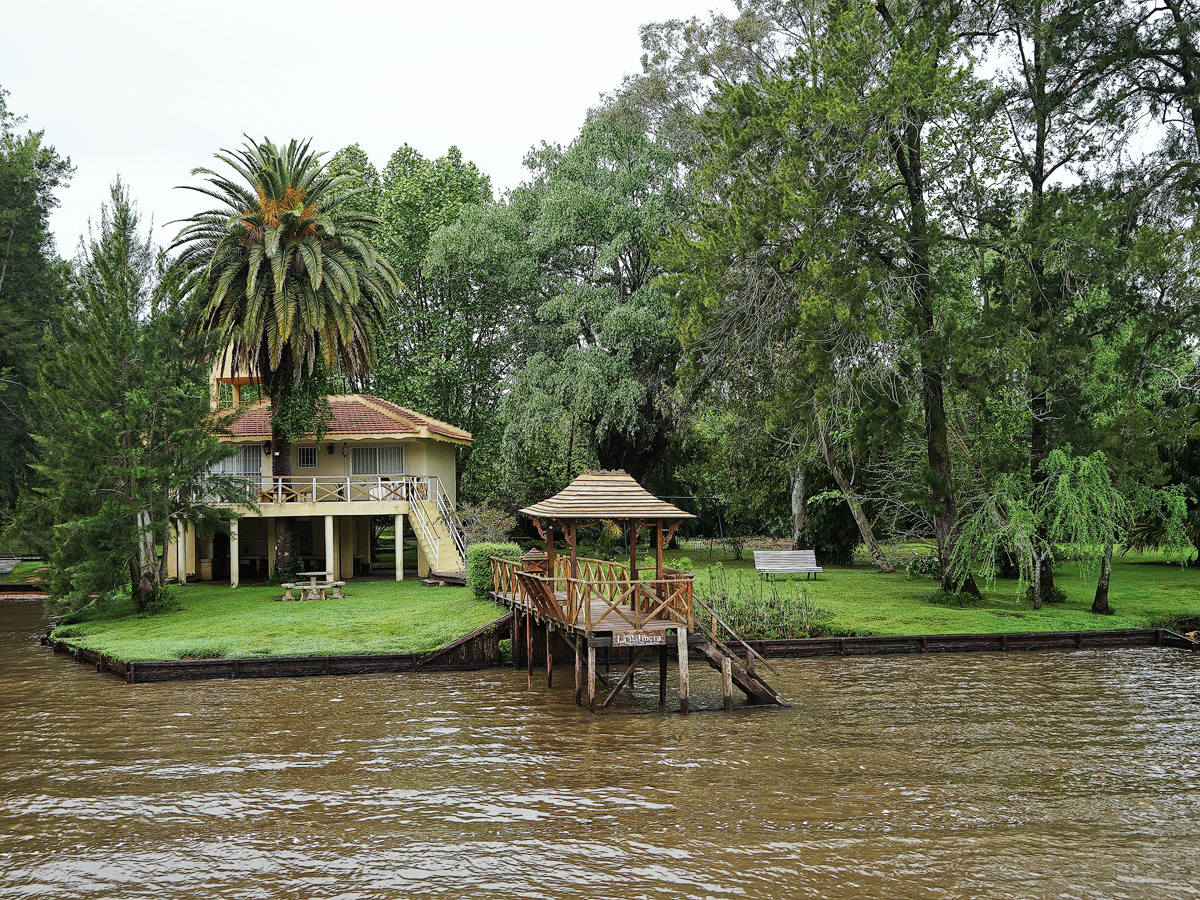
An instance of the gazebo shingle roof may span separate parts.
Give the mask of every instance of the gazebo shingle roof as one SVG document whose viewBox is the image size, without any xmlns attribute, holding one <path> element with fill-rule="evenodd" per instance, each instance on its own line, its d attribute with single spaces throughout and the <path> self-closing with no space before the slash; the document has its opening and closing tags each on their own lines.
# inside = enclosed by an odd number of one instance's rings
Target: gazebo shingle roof
<svg viewBox="0 0 1200 900">
<path fill-rule="evenodd" d="M 663 520 L 682 520 L 695 516 L 655 497 L 622 470 L 585 471 L 565 489 L 552 497 L 521 510 L 522 514 L 538 519 Z"/>
</svg>

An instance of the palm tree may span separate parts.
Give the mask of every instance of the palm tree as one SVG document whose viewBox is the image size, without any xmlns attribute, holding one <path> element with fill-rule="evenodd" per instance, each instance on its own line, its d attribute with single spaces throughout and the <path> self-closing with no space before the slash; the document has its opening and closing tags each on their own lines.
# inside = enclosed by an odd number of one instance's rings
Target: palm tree
<svg viewBox="0 0 1200 900">
<path fill-rule="evenodd" d="M 203 167 L 191 174 L 207 176 L 205 184 L 183 186 L 214 199 L 219 206 L 186 219 L 171 249 L 179 248 L 197 330 L 209 334 L 215 351 L 229 354 L 235 372 L 255 375 L 272 406 L 272 475 L 286 477 L 292 474 L 292 441 L 315 428 L 312 396 L 305 409 L 303 384 L 317 372 L 341 370 L 353 382 L 365 375 L 374 361 L 376 338 L 383 325 L 385 308 L 394 301 L 401 282 L 390 264 L 375 250 L 371 239 L 382 230 L 382 221 L 346 202 L 364 189 L 350 188 L 351 174 L 332 175 L 308 141 L 290 143 L 282 149 L 266 139 L 247 143 L 238 151 L 223 150 L 215 156 L 237 173 L 230 178 Z M 277 520 L 276 570 L 286 573 L 293 569 L 291 527 L 287 517 Z"/>
</svg>

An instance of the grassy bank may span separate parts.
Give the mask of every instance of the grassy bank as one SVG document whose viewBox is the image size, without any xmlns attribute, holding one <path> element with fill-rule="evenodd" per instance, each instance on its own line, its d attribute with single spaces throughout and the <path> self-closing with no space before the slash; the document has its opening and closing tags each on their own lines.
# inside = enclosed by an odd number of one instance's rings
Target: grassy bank
<svg viewBox="0 0 1200 900">
<path fill-rule="evenodd" d="M 60 628 L 55 635 L 125 661 L 195 658 L 418 652 L 433 650 L 489 622 L 502 611 L 493 604 L 474 600 L 465 588 L 427 588 L 414 581 L 351 582 L 347 600 L 281 603 L 279 588 L 247 586 L 234 590 L 224 585 L 189 585 L 175 590 L 179 608 L 152 616 L 139 616 L 128 606 L 88 613 L 81 621 Z M 930 602 L 938 584 L 929 577 L 908 578 L 902 573 L 883 575 L 868 566 L 828 567 L 816 582 L 794 576 L 777 580 L 775 590 L 785 603 L 803 594 L 808 606 L 822 614 L 814 620 L 821 633 L 837 635 L 918 635 L 922 634 L 1075 631 L 1150 627 L 1200 615 L 1200 568 L 1183 568 L 1153 555 L 1120 557 L 1115 561 L 1110 600 L 1113 615 L 1101 616 L 1090 613 L 1095 575 L 1082 576 L 1077 564 L 1065 563 L 1055 571 L 1057 582 L 1068 594 L 1065 602 L 1046 604 L 1037 612 L 1017 590 L 1016 582 L 1001 580 L 985 590 L 983 599 L 961 606 Z M 714 586 L 758 586 L 751 561 L 709 559 L 704 553 L 667 554 L 670 562 L 695 572 L 699 595 Z"/>
<path fill-rule="evenodd" d="M 493 603 L 476 601 L 464 587 L 428 588 L 415 581 L 374 581 L 349 583 L 345 600 L 274 602 L 283 592 L 277 587 L 210 585 L 193 584 L 173 589 L 179 607 L 153 616 L 139 616 L 130 604 L 84 614 L 78 622 L 60 627 L 54 635 L 127 662 L 187 658 L 289 656 L 420 652 L 431 651 L 493 620 L 503 611 Z"/>
<path fill-rule="evenodd" d="M 815 581 L 805 581 L 803 576 L 787 576 L 777 581 L 781 592 L 803 592 L 809 604 L 832 614 L 818 622 L 825 633 L 848 635 L 900 635 L 1098 630 L 1151 627 L 1200 614 L 1200 567 L 1182 568 L 1157 555 L 1131 555 L 1115 559 L 1110 594 L 1111 616 L 1090 613 L 1095 587 L 1095 572 L 1082 576 L 1078 564 L 1066 562 L 1055 569 L 1057 586 L 1066 590 L 1066 601 L 1046 604 L 1036 612 L 1011 580 L 998 580 L 990 587 L 983 586 L 983 599 L 961 606 L 930 602 L 939 584 L 928 576 L 909 578 L 900 572 L 886 576 L 867 566 L 830 567 Z M 690 560 L 682 566 L 696 572 L 697 590 L 702 596 L 710 580 L 736 579 L 738 572 L 755 579 L 752 561 L 719 560 L 702 553 L 675 554 L 675 561 Z"/>
</svg>

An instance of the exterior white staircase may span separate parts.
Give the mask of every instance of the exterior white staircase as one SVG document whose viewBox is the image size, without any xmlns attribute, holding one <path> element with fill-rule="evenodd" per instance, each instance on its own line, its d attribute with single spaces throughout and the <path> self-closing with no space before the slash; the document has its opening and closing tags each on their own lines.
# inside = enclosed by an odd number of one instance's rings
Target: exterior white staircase
<svg viewBox="0 0 1200 900">
<path fill-rule="evenodd" d="M 409 504 L 415 533 L 421 551 L 428 563 L 431 574 L 459 579 L 465 578 L 465 541 L 462 530 L 449 500 L 439 482 L 435 480 L 427 498 L 413 498 Z"/>
</svg>

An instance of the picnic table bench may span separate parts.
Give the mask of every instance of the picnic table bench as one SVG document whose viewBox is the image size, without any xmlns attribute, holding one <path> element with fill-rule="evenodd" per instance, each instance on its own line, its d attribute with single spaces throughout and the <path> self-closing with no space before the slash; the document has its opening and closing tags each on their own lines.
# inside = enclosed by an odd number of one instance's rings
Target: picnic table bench
<svg viewBox="0 0 1200 900">
<path fill-rule="evenodd" d="M 773 574 L 805 573 L 807 577 L 814 577 L 823 571 L 822 567 L 817 566 L 814 550 L 790 550 L 786 551 L 754 550 L 755 569 L 761 574 L 768 577 Z"/>
<path fill-rule="evenodd" d="M 326 599 L 326 590 L 332 591 L 332 599 L 345 599 L 340 589 L 345 586 L 346 581 L 318 580 L 320 576 L 328 576 L 332 574 L 327 572 L 308 572 L 299 574 L 309 576 L 309 581 L 286 583 L 281 585 L 285 590 L 283 597 L 278 598 L 285 601 L 296 600 L 309 600 Z M 295 597 L 292 593 L 293 589 L 299 591 L 300 597 Z"/>
</svg>

